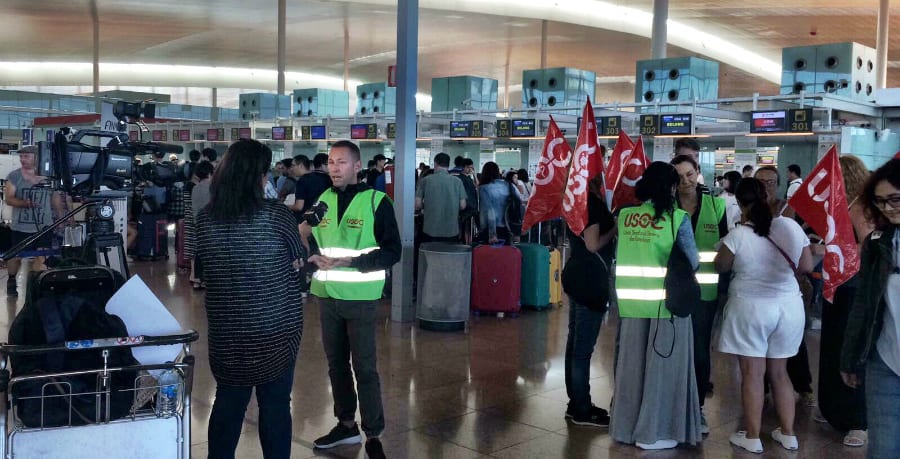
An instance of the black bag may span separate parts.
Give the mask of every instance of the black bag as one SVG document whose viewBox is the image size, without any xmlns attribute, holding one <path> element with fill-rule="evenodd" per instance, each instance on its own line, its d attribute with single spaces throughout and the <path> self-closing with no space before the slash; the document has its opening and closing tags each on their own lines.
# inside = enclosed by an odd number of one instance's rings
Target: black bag
<svg viewBox="0 0 900 459">
<path fill-rule="evenodd" d="M 612 244 L 608 244 L 599 254 L 592 254 L 588 257 L 577 257 L 573 255 L 566 263 L 563 269 L 561 279 L 563 291 L 574 301 L 595 311 L 606 312 L 610 298 L 611 286 Z"/>
<path fill-rule="evenodd" d="M 521 235 L 523 222 L 524 212 L 521 200 L 518 197 L 511 183 L 507 182 L 509 193 L 506 204 L 504 214 L 506 226 L 512 236 L 517 236 Z"/>
<path fill-rule="evenodd" d="M 117 272 L 102 266 L 57 269 L 32 274 L 24 308 L 14 319 L 9 334 L 10 344 L 23 345 L 57 344 L 62 342 L 129 336 L 122 319 L 105 311 L 105 303 L 124 282 L 124 278 Z M 50 427 L 85 424 L 121 418 L 129 414 L 134 400 L 133 388 L 138 371 L 114 371 L 109 376 L 111 390 L 108 407 L 105 396 L 97 397 L 98 373 L 19 382 L 12 389 L 18 417 L 26 427 Z M 74 351 L 11 356 L 12 376 L 102 369 L 103 363 L 102 350 Z M 138 365 L 129 348 L 109 349 L 107 367 Z M 109 419 L 105 418 L 107 407 L 110 412 Z M 81 394 L 71 396 L 71 414 L 69 394 Z M 100 420 L 95 416 L 100 409 Z"/>
<path fill-rule="evenodd" d="M 700 305 L 701 297 L 701 290 L 695 275 L 694 269 L 686 255 L 677 243 L 675 234 L 674 211 L 672 215 L 673 237 L 673 246 L 669 258 L 664 282 L 666 293 L 666 299 L 665 306 L 672 314 L 678 317 L 689 317 L 696 306 Z"/>
</svg>

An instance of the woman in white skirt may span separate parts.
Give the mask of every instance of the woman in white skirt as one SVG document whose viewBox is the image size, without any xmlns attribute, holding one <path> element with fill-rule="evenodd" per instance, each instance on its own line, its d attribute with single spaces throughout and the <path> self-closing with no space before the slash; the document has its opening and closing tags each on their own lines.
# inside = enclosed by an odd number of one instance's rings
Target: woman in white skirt
<svg viewBox="0 0 900 459">
<path fill-rule="evenodd" d="M 732 444 L 755 453 L 763 453 L 760 432 L 764 393 L 764 375 L 768 372 L 781 426 L 772 432 L 772 438 L 789 450 L 798 449 L 798 440 L 793 431 L 795 402 L 793 387 L 786 370 L 787 359 L 798 352 L 804 329 L 805 319 L 804 307 L 796 275 L 810 272 L 813 266 L 808 237 L 797 223 L 785 217 L 774 218 L 767 203 L 765 186 L 759 180 L 748 178 L 740 181 L 735 194 L 742 213 L 741 224 L 726 236 L 715 260 L 716 269 L 719 273 L 732 271 L 734 276 L 730 284 L 728 301 L 724 309 L 722 327 L 718 348 L 722 352 L 737 355 L 740 363 L 744 429 L 729 437 Z"/>
</svg>

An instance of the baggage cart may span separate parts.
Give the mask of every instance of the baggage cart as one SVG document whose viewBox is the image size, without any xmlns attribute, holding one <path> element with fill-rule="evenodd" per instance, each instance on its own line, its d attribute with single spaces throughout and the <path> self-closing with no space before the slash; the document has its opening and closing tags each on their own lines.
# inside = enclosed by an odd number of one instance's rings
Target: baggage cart
<svg viewBox="0 0 900 459">
<path fill-rule="evenodd" d="M 190 458 L 191 441 L 191 393 L 195 357 L 190 352 L 190 344 L 198 339 L 197 331 L 188 330 L 177 334 L 161 336 L 144 336 L 68 341 L 54 345 L 18 345 L 0 344 L 0 427 L 3 433 L 0 437 L 0 459 L 125 457 L 132 458 Z M 11 378 L 10 358 L 42 354 L 81 352 L 86 350 L 101 351 L 104 363 L 100 368 L 54 373 L 18 374 Z M 182 350 L 176 361 L 160 364 L 114 367 L 106 364 L 107 357 L 112 349 L 181 344 Z M 126 415 L 116 419 L 110 419 L 110 402 L 114 395 L 131 391 L 135 399 Z M 45 406 L 60 406 L 59 399 L 68 410 L 68 421 L 62 425 L 45 426 Z M 88 374 L 97 378 L 94 390 L 73 393 L 71 384 L 66 383 L 66 378 L 81 377 Z M 19 410 L 24 399 L 32 399 L 27 406 L 39 406 L 41 411 L 37 425 L 25 425 Z M 130 387 L 115 387 L 113 375 L 118 372 L 133 372 L 137 375 Z M 78 397 L 95 397 L 94 412 L 79 412 L 72 402 Z M 19 395 L 17 388 L 36 383 L 40 386 L 39 395 Z M 156 377 L 164 373 L 169 381 L 161 388 Z M 29 413 L 29 419 L 35 419 L 35 413 Z M 168 403 L 161 406 L 161 399 Z M 164 390 L 167 397 L 161 396 Z"/>
</svg>

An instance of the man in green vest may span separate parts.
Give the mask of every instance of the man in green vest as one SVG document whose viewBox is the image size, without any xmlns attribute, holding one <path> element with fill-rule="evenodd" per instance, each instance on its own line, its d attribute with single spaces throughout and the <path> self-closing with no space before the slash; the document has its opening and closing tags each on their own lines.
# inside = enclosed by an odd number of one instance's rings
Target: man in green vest
<svg viewBox="0 0 900 459">
<path fill-rule="evenodd" d="M 676 194 L 678 207 L 686 212 L 691 220 L 694 235 L 699 254 L 700 264 L 696 276 L 701 289 L 701 304 L 697 306 L 691 316 L 693 328 L 694 346 L 694 362 L 701 409 L 707 393 L 712 391 L 711 376 L 711 358 L 710 354 L 712 330 L 715 316 L 719 308 L 719 298 L 727 298 L 727 276 L 721 276 L 716 273 L 713 261 L 717 253 L 716 244 L 728 233 L 728 225 L 725 213 L 727 207 L 724 200 L 702 192 L 697 180 L 700 174 L 698 163 L 689 155 L 678 155 L 671 161 L 680 176 L 680 180 Z M 708 435 L 709 429 L 705 417 L 701 411 L 701 432 Z"/>
<path fill-rule="evenodd" d="M 367 438 L 365 449 L 369 458 L 385 458 L 379 437 L 385 425 L 380 389 L 380 381 L 376 366 L 375 325 L 377 306 L 382 294 L 387 270 L 401 258 L 401 241 L 391 201 L 386 195 L 358 182 L 358 174 L 361 169 L 360 149 L 350 141 L 338 141 L 330 147 L 328 169 L 333 185 L 320 196 L 319 201 L 327 205 L 327 210 L 317 226 L 311 228 L 306 222 L 300 225 L 301 234 L 305 237 L 312 233 L 319 251 L 308 259 L 319 268 L 313 275 L 310 292 L 317 297 L 321 310 L 322 339 L 328 362 L 337 425 L 326 435 L 314 441 L 315 448 L 325 449 L 344 444 L 360 443 L 362 439 L 355 420 L 357 404 L 357 389 L 363 431 Z"/>
</svg>

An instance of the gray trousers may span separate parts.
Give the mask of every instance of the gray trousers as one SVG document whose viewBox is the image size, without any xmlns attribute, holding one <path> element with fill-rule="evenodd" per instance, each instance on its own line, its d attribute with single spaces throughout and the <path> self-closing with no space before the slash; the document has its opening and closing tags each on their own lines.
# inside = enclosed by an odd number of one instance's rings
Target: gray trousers
<svg viewBox="0 0 900 459">
<path fill-rule="evenodd" d="M 354 373 L 356 377 L 356 385 L 363 430 L 368 437 L 381 435 L 385 425 L 380 388 L 380 380 L 376 365 L 375 322 L 377 301 L 350 301 L 327 298 L 319 298 L 323 343 L 329 366 L 329 374 L 334 401 L 334 414 L 341 421 L 355 421 L 357 405 L 357 393 L 354 387 Z"/>
</svg>

